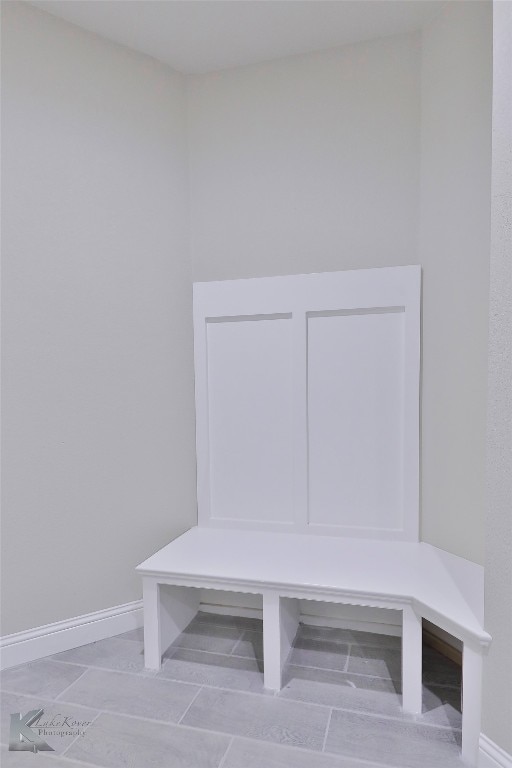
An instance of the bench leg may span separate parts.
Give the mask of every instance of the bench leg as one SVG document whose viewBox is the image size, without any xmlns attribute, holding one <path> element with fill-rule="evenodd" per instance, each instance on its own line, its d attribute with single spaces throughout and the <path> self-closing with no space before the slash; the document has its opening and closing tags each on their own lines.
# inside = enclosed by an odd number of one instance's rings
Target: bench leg
<svg viewBox="0 0 512 768">
<path fill-rule="evenodd" d="M 481 651 L 470 647 L 465 643 L 463 649 L 462 684 L 462 758 L 465 763 L 471 766 L 477 766 L 478 762 L 480 729 L 481 729 L 482 668 L 483 663 Z"/>
<path fill-rule="evenodd" d="M 144 631 L 144 648 L 145 668 L 153 670 L 160 670 L 162 655 L 194 617 L 199 609 L 200 591 L 194 588 L 164 585 L 151 578 L 143 578 Z"/>
<path fill-rule="evenodd" d="M 403 609 L 402 650 L 402 707 L 404 712 L 415 714 L 421 714 L 422 708 L 422 624 L 421 617 L 418 617 L 412 608 L 408 606 Z"/>
<path fill-rule="evenodd" d="M 281 690 L 283 669 L 295 638 L 299 622 L 299 601 L 291 598 L 283 598 L 275 593 L 263 594 L 263 629 L 264 651 L 264 685 L 267 689 L 277 691 Z"/>
</svg>

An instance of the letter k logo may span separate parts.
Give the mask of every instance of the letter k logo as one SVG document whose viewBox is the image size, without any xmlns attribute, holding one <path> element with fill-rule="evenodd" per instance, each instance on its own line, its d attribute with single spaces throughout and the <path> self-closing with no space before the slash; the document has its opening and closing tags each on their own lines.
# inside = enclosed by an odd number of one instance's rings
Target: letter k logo
<svg viewBox="0 0 512 768">
<path fill-rule="evenodd" d="M 39 735 L 29 727 L 43 715 L 43 709 L 29 711 L 23 718 L 20 713 L 11 714 L 9 748 L 10 751 L 31 751 L 35 753 L 39 751 L 55 751 L 52 747 L 47 744 Z"/>
</svg>

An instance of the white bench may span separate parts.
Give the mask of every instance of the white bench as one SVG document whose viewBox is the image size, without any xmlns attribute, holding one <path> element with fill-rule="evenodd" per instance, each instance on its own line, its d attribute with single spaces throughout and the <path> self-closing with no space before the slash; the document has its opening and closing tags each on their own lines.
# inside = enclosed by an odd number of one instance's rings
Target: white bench
<svg viewBox="0 0 512 768">
<path fill-rule="evenodd" d="M 422 657 L 422 618 L 427 619 L 463 642 L 463 690 L 462 757 L 469 765 L 476 765 L 480 727 L 482 658 L 491 638 L 482 628 L 483 568 L 424 543 L 382 542 L 326 537 L 310 537 L 299 534 L 280 534 L 194 527 L 136 568 L 143 577 L 145 663 L 149 669 L 159 669 L 163 653 L 194 617 L 199 608 L 201 588 L 205 588 L 263 595 L 264 686 L 272 691 L 281 689 L 283 668 L 297 630 L 299 618 L 299 601 L 304 599 L 403 610 L 402 654 L 402 698 L 404 712 L 421 713 Z"/>
<path fill-rule="evenodd" d="M 419 541 L 419 465 L 420 267 L 395 268 L 197 284 L 194 288 L 194 332 L 196 387 L 196 437 L 198 488 L 198 524 L 137 567 L 143 578 L 145 666 L 158 670 L 162 654 L 199 610 L 201 588 L 257 594 L 263 596 L 264 686 L 275 691 L 281 689 L 283 668 L 298 627 L 300 599 L 402 610 L 402 708 L 412 714 L 421 713 L 422 617 L 437 625 L 463 642 L 463 699 L 462 754 L 466 763 L 476 766 L 480 729 L 482 657 L 491 639 L 483 628 L 483 568 Z"/>
</svg>

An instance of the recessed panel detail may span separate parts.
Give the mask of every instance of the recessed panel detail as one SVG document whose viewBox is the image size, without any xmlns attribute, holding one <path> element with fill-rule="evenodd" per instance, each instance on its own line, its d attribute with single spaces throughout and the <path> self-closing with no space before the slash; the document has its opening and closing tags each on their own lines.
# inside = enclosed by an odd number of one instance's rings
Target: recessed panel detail
<svg viewBox="0 0 512 768">
<path fill-rule="evenodd" d="M 292 468 L 292 321 L 289 315 L 267 316 L 259 315 L 254 317 L 224 318 L 206 323 L 207 349 L 210 508 L 211 518 L 241 521 L 291 523 L 293 519 L 292 496 L 293 487 Z"/>
<path fill-rule="evenodd" d="M 308 522 L 310 526 L 336 526 L 358 529 L 395 530 L 403 527 L 403 426 L 404 404 L 404 312 L 398 307 L 389 311 L 368 311 L 315 313 L 308 317 L 307 343 L 308 453 Z"/>
</svg>

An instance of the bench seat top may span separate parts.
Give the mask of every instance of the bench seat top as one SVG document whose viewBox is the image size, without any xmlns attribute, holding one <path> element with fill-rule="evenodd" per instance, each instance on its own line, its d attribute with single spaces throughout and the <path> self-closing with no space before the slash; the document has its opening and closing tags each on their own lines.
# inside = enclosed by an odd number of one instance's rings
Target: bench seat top
<svg viewBox="0 0 512 768">
<path fill-rule="evenodd" d="M 195 526 L 140 564 L 136 570 L 143 576 L 154 577 L 168 583 L 257 593 L 267 589 L 274 589 L 284 596 L 395 608 L 409 604 L 420 614 L 462 640 L 486 647 L 492 639 L 483 628 L 483 571 L 482 567 L 425 543 L 382 541 L 325 536 L 214 528 Z"/>
</svg>

